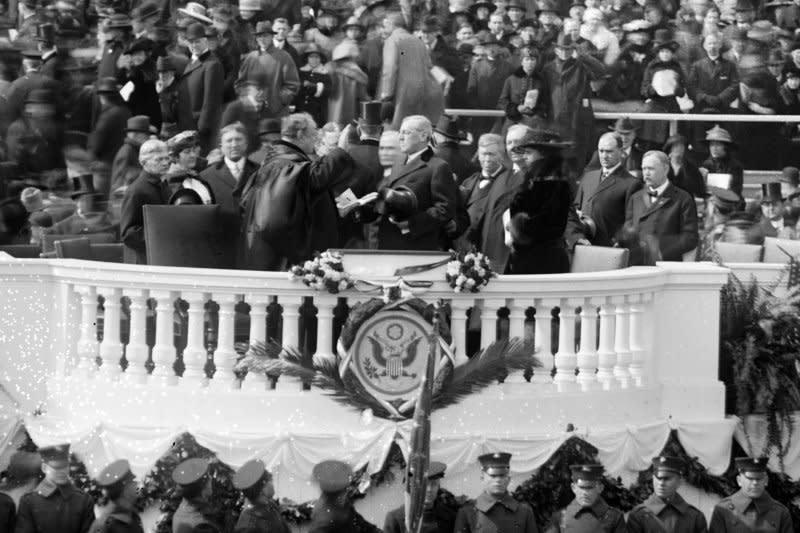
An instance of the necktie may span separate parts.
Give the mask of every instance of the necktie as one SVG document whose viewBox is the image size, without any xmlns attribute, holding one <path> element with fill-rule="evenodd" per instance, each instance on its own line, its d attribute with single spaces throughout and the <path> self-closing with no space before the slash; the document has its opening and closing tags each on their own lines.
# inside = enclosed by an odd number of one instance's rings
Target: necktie
<svg viewBox="0 0 800 533">
<path fill-rule="evenodd" d="M 647 193 L 650 197 L 652 199 L 654 199 L 658 197 L 658 191 L 648 188 Z"/>
<path fill-rule="evenodd" d="M 241 174 L 241 170 L 240 163 L 238 162 L 233 162 L 232 165 L 231 172 L 233 176 L 237 182 L 240 180 Z"/>
<path fill-rule="evenodd" d="M 604 169 L 601 171 L 601 175 L 600 180 L 602 183 L 608 176 L 608 171 Z"/>
</svg>

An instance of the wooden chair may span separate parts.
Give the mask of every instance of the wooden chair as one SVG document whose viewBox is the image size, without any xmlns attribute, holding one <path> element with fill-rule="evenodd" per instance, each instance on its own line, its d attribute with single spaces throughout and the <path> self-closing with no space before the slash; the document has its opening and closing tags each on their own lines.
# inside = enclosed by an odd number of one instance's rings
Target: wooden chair
<svg viewBox="0 0 800 533">
<path fill-rule="evenodd" d="M 768 237 L 765 238 L 763 260 L 764 263 L 779 263 L 784 264 L 788 262 L 790 257 L 796 257 L 800 256 L 800 241 Z"/>
<path fill-rule="evenodd" d="M 0 245 L 0 252 L 5 252 L 15 258 L 40 258 L 41 246 L 36 244 L 10 244 L 8 245 Z"/>
<path fill-rule="evenodd" d="M 123 245 L 120 243 L 101 243 L 97 244 L 91 243 L 89 239 L 85 238 L 61 240 L 55 242 L 55 249 L 56 257 L 61 258 L 80 259 L 98 261 L 123 263 Z"/>
<path fill-rule="evenodd" d="M 739 263 L 760 262 L 762 257 L 763 249 L 762 245 L 750 244 L 745 244 L 721 242 L 716 242 L 715 247 L 716 251 L 723 263 Z"/>
<path fill-rule="evenodd" d="M 114 234 L 110 233 L 88 233 L 84 234 L 66 234 L 62 235 L 54 234 L 43 234 L 41 252 L 46 253 L 55 251 L 55 247 L 54 243 L 59 240 L 65 240 L 85 238 L 89 240 L 90 243 L 113 243 L 117 241 Z"/>
<path fill-rule="evenodd" d="M 233 235 L 225 235 L 221 212 L 218 205 L 183 205 L 179 206 L 163 205 L 143 205 L 145 238 L 148 265 L 208 268 L 233 268 L 235 261 L 234 249 L 237 238 Z"/>
<path fill-rule="evenodd" d="M 629 250 L 625 248 L 619 248 L 595 246 L 575 245 L 571 266 L 571 273 L 588 272 L 594 272 L 620 269 L 628 267 L 629 255 Z"/>
</svg>

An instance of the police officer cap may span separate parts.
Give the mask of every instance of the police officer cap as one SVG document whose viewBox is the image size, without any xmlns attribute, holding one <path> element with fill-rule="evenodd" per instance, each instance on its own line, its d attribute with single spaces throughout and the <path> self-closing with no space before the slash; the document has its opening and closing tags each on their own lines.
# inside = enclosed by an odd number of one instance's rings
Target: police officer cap
<svg viewBox="0 0 800 533">
<path fill-rule="evenodd" d="M 504 469 L 508 470 L 510 467 L 510 461 L 512 454 L 504 452 L 497 452 L 480 455 L 478 458 L 483 470 L 496 469 Z"/>
<path fill-rule="evenodd" d="M 316 465 L 312 471 L 312 475 L 319 484 L 322 491 L 328 493 L 334 493 L 344 490 L 348 485 L 353 472 L 351 467 L 347 464 L 341 461 L 335 460 L 327 460 Z"/>
<path fill-rule="evenodd" d="M 590 481 L 598 481 L 602 479 L 604 473 L 604 469 L 603 465 L 597 464 L 579 464 L 575 465 L 571 465 L 570 468 L 572 472 L 572 477 L 573 481 L 583 480 Z"/>
<path fill-rule="evenodd" d="M 70 444 L 61 444 L 57 445 L 49 446 L 39 448 L 39 452 L 43 462 L 55 467 L 63 467 L 67 465 L 69 461 Z"/>
<path fill-rule="evenodd" d="M 252 487 L 262 480 L 265 474 L 268 474 L 264 463 L 261 460 L 255 459 L 245 463 L 234 475 L 232 481 L 234 487 L 239 490 L 245 490 Z"/>
<path fill-rule="evenodd" d="M 183 461 L 172 471 L 172 478 L 175 483 L 184 486 L 193 484 L 200 480 L 207 474 L 208 468 L 208 461 L 200 458 L 194 458 Z"/>
<path fill-rule="evenodd" d="M 767 457 L 758 457 L 754 458 L 748 457 L 735 458 L 736 467 L 739 473 L 750 472 L 758 472 L 763 473 L 767 472 L 767 465 L 768 461 Z"/>
<path fill-rule="evenodd" d="M 431 480 L 439 479 L 444 477 L 446 468 L 446 464 L 438 461 L 431 461 L 429 466 L 427 478 Z"/>
<path fill-rule="evenodd" d="M 110 464 L 101 471 L 97 478 L 97 482 L 100 487 L 109 487 L 126 481 L 134 477 L 131 471 L 129 462 L 125 459 L 121 459 Z"/>
<path fill-rule="evenodd" d="M 668 471 L 683 475 L 686 467 L 685 463 L 681 458 L 663 455 L 654 458 L 652 462 L 655 472 L 662 471 Z"/>
</svg>

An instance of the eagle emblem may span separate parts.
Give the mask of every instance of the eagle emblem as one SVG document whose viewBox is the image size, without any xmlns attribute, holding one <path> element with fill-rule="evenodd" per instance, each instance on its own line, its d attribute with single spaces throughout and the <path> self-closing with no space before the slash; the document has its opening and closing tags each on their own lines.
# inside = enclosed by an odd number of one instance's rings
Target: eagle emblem
<svg viewBox="0 0 800 533">
<path fill-rule="evenodd" d="M 409 373 L 404 369 L 416 360 L 418 345 L 423 338 L 414 333 L 410 339 L 398 345 L 393 345 L 389 343 L 377 332 L 373 332 L 372 335 L 367 337 L 372 346 L 372 356 L 378 365 L 385 369 L 378 374 L 382 377 L 387 376 L 392 379 L 396 380 L 401 377 L 406 377 L 417 378 L 417 373 Z M 394 324 L 387 328 L 386 336 L 391 339 L 393 335 L 392 330 L 399 328 L 402 332 L 402 327 L 398 325 Z"/>
</svg>

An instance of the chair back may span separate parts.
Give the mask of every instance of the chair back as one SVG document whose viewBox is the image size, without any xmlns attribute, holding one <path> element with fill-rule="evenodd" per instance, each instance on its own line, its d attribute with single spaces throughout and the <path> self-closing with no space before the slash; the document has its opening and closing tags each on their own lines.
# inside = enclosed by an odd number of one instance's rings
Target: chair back
<svg viewBox="0 0 800 533">
<path fill-rule="evenodd" d="M 106 262 L 123 263 L 124 251 L 124 245 L 121 243 L 112 243 L 108 244 L 104 243 L 97 243 L 99 244 L 90 243 L 91 255 L 92 260 Z"/>
<path fill-rule="evenodd" d="M 82 238 L 59 240 L 54 242 L 56 255 L 57 258 L 76 259 L 91 260 L 92 256 L 89 238 L 82 237 Z"/>
<path fill-rule="evenodd" d="M 148 265 L 208 268 L 232 268 L 235 263 L 235 251 L 236 235 L 225 235 L 219 205 L 144 205 L 143 209 L 144 217 L 145 243 Z"/>
<path fill-rule="evenodd" d="M 571 266 L 571 273 L 588 272 L 594 272 L 620 269 L 628 267 L 629 255 L 629 250 L 625 248 L 619 248 L 595 246 L 575 245 Z"/>
<path fill-rule="evenodd" d="M 65 240 L 85 238 L 89 240 L 90 243 L 112 243 L 116 242 L 115 234 L 110 233 L 88 233 L 84 234 L 44 234 L 42 237 L 42 246 L 41 251 L 44 253 L 55 251 L 55 247 L 54 243 L 59 240 Z"/>
<path fill-rule="evenodd" d="M 7 245 L 0 245 L 0 252 L 5 252 L 15 258 L 40 258 L 41 246 L 37 244 L 9 244 Z"/>
<path fill-rule="evenodd" d="M 723 263 L 741 263 L 760 262 L 762 257 L 763 249 L 762 245 L 752 244 L 746 244 L 722 242 L 718 242 L 714 245 L 716 251 Z"/>
<path fill-rule="evenodd" d="M 800 241 L 767 237 L 764 243 L 764 248 L 763 263 L 779 263 L 784 264 L 788 262 L 790 257 L 796 257 L 800 256 Z"/>
</svg>

